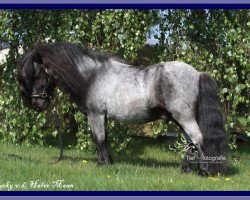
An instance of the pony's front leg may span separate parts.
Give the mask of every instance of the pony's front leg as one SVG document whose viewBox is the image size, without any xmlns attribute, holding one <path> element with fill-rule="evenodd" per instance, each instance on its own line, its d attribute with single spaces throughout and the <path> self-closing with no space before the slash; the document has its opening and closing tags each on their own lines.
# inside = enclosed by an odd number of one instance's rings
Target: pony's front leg
<svg viewBox="0 0 250 200">
<path fill-rule="evenodd" d="M 93 135 L 97 150 L 98 161 L 97 163 L 98 165 L 111 164 L 111 158 L 108 151 L 107 147 L 106 136 L 106 116 L 102 114 L 89 114 L 88 117 L 88 121 L 91 127 Z"/>
</svg>

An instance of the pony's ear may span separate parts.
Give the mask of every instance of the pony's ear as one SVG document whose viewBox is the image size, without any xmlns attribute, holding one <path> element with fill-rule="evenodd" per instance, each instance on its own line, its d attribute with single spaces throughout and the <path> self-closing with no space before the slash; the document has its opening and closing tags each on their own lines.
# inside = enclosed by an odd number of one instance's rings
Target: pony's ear
<svg viewBox="0 0 250 200">
<path fill-rule="evenodd" d="M 35 62 L 39 64 L 43 64 L 43 60 L 41 54 L 39 52 L 35 52 L 33 56 L 34 63 Z"/>
<path fill-rule="evenodd" d="M 52 74 L 51 70 L 49 69 L 48 64 L 45 63 L 47 63 L 46 58 L 42 57 L 42 56 L 39 52 L 35 52 L 33 56 L 34 65 L 35 71 L 36 69 L 40 64 L 40 66 L 42 65 L 44 69 L 47 73 Z"/>
</svg>

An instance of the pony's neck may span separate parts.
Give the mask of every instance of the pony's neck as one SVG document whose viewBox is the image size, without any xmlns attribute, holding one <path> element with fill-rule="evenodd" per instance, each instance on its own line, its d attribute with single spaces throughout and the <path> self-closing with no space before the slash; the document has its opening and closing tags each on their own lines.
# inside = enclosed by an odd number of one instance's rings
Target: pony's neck
<svg viewBox="0 0 250 200">
<path fill-rule="evenodd" d="M 68 79 L 63 79 L 59 85 L 58 83 L 58 87 L 63 89 L 68 93 L 69 93 L 72 98 L 72 100 L 76 103 L 81 106 L 83 110 L 85 105 L 87 94 L 88 89 L 93 81 L 92 81 L 95 77 L 96 73 L 101 69 L 103 70 L 109 66 L 108 62 L 102 62 L 100 61 L 84 55 L 75 58 L 74 62 L 76 66 L 70 66 L 71 68 L 75 67 L 75 69 L 71 71 L 71 76 L 68 76 Z"/>
<path fill-rule="evenodd" d="M 77 67 L 80 73 L 84 80 L 84 82 L 86 82 L 90 81 L 91 77 L 100 69 L 104 70 L 105 67 L 106 69 L 109 65 L 110 64 L 106 61 L 107 62 L 103 62 L 99 60 L 86 56 L 83 55 L 80 59 L 78 57 L 77 66 Z"/>
</svg>

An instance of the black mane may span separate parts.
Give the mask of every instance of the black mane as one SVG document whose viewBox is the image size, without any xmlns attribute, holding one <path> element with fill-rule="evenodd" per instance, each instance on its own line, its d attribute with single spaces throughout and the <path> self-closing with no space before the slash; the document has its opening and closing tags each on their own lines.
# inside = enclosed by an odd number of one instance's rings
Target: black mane
<svg viewBox="0 0 250 200">
<path fill-rule="evenodd" d="M 111 59 L 119 62 L 129 64 L 126 61 L 117 57 L 112 54 L 104 54 L 98 51 L 90 50 L 83 46 L 69 43 L 65 42 L 59 42 L 57 43 L 41 45 L 37 47 L 32 51 L 32 55 L 30 54 L 25 56 L 21 61 L 22 65 L 27 65 L 27 59 L 31 62 L 36 62 L 43 65 L 44 68 L 47 69 L 48 73 L 58 81 L 58 85 L 62 88 L 69 92 L 74 100 L 79 103 L 83 100 L 84 97 L 83 92 L 84 94 L 83 87 L 85 90 L 89 83 L 88 76 L 93 78 L 94 74 L 90 74 L 97 69 L 95 68 L 104 67 L 108 67 Z M 29 72 L 26 74 L 32 74 L 32 63 L 29 64 L 30 68 L 25 71 Z M 83 67 L 85 74 L 79 72 Z"/>
</svg>

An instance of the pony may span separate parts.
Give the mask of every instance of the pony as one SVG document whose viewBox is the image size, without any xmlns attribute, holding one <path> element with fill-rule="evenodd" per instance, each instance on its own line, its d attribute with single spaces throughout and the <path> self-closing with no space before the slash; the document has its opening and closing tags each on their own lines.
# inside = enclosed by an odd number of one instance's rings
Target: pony
<svg viewBox="0 0 250 200">
<path fill-rule="evenodd" d="M 200 175 L 206 176 L 218 174 L 227 168 L 228 144 L 228 135 L 224 129 L 224 120 L 220 110 L 219 100 L 215 83 L 209 75 L 203 72 L 199 72 L 191 66 L 182 62 L 174 61 L 156 64 L 142 68 L 135 67 L 128 62 L 115 56 L 88 49 L 83 46 L 64 42 L 53 43 L 41 45 L 27 52 L 21 60 L 18 72 L 18 80 L 20 88 L 20 92 L 23 103 L 39 112 L 46 110 L 50 104 L 56 86 L 70 94 L 72 100 L 78 105 L 80 110 L 85 114 L 91 127 L 97 151 L 97 165 L 111 164 L 112 160 L 107 147 L 106 126 L 108 119 L 136 123 L 145 123 L 160 119 L 166 122 L 171 121 L 175 122 L 183 131 L 189 143 L 186 149 L 186 154 L 181 168 L 186 174 L 194 170 Z M 196 168 L 192 168 L 194 160 Z"/>
</svg>

